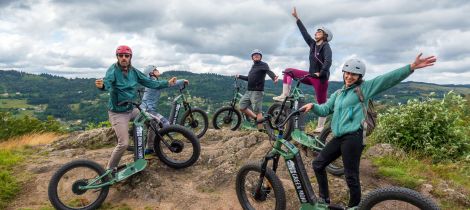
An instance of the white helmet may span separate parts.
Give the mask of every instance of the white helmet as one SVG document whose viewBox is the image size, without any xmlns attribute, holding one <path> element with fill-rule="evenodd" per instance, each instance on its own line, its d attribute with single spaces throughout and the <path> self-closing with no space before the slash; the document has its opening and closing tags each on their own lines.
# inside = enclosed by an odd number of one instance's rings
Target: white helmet
<svg viewBox="0 0 470 210">
<path fill-rule="evenodd" d="M 158 68 L 154 65 L 149 65 L 144 68 L 144 72 L 143 73 L 147 75 L 150 75 L 150 73 L 154 72 L 152 71 Z"/>
<path fill-rule="evenodd" d="M 259 54 L 262 58 L 262 51 L 258 49 L 254 49 L 251 54 L 252 57 L 254 54 Z"/>
<path fill-rule="evenodd" d="M 321 27 L 316 30 L 322 30 L 327 36 L 327 41 L 330 42 L 332 40 L 333 36 L 332 32 L 326 28 L 325 27 Z"/>
<path fill-rule="evenodd" d="M 346 61 L 343 65 L 342 71 L 344 72 L 348 72 L 362 75 L 363 77 L 365 76 L 366 68 L 365 64 L 360 60 L 358 59 L 354 59 L 354 58 Z"/>
</svg>

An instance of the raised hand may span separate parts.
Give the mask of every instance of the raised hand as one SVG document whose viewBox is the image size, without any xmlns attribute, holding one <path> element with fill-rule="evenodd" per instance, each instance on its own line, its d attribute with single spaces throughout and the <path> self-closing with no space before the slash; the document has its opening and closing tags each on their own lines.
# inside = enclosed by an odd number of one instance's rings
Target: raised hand
<svg viewBox="0 0 470 210">
<path fill-rule="evenodd" d="M 421 52 L 416 58 L 414 62 L 410 65 L 412 71 L 413 70 L 418 69 L 430 66 L 433 66 L 437 59 L 435 56 L 430 56 L 425 58 L 421 58 L 422 54 Z"/>
<path fill-rule="evenodd" d="M 95 86 L 100 89 L 102 89 L 104 84 L 103 83 L 103 79 L 99 79 L 95 80 Z"/>
<path fill-rule="evenodd" d="M 296 18 L 297 19 L 299 19 L 296 11 L 296 7 L 293 8 L 292 16 Z"/>
<path fill-rule="evenodd" d="M 176 84 L 177 78 L 176 77 L 172 77 L 172 78 L 168 80 L 169 85 L 172 86 Z"/>
</svg>

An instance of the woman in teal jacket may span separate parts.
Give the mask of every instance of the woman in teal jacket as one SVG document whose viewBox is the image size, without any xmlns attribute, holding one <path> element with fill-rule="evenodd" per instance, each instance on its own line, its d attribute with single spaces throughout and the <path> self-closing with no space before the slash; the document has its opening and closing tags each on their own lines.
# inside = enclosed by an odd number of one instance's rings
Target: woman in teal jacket
<svg viewBox="0 0 470 210">
<path fill-rule="evenodd" d="M 333 113 L 331 125 L 334 137 L 324 148 L 313 162 L 313 166 L 319 187 L 320 198 L 327 203 L 329 203 L 329 196 L 327 176 L 325 170 L 326 166 L 341 156 L 344 164 L 346 181 L 349 189 L 350 198 L 348 207 L 353 207 L 359 204 L 361 197 L 361 190 L 359 178 L 359 169 L 360 159 L 363 149 L 363 137 L 362 123 L 365 118 L 361 103 L 357 94 L 353 89 L 359 85 L 364 96 L 364 102 L 399 83 L 410 75 L 417 69 L 433 65 L 437 58 L 433 56 L 422 58 L 420 53 L 413 63 L 392 71 L 368 81 L 361 80 L 365 74 L 365 64 L 357 59 L 351 59 L 345 62 L 342 69 L 343 73 L 344 86 L 339 90 L 332 94 L 326 103 L 321 105 L 310 103 L 303 106 L 306 112 L 312 109 L 315 114 L 323 117 Z"/>
</svg>

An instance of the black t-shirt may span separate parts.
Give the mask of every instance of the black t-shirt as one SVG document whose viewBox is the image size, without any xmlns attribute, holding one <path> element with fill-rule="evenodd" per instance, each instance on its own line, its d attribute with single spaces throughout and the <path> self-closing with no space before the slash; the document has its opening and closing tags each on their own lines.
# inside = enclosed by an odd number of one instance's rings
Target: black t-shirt
<svg viewBox="0 0 470 210">
<path fill-rule="evenodd" d="M 250 71 L 249 72 L 248 76 L 239 75 L 239 78 L 243 80 L 248 81 L 248 86 L 247 90 L 250 91 L 264 91 L 264 86 L 266 73 L 273 80 L 274 80 L 276 75 L 270 69 L 267 63 L 260 61 L 255 61 Z"/>
</svg>

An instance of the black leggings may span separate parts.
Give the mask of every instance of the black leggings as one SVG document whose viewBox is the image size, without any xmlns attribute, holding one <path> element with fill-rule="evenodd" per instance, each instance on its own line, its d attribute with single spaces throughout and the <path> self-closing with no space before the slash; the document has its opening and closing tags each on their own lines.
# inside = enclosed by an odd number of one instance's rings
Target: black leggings
<svg viewBox="0 0 470 210">
<path fill-rule="evenodd" d="M 364 147 L 363 144 L 363 138 L 362 129 L 358 130 L 358 131 L 346 134 L 342 136 L 333 138 L 324 148 L 313 162 L 313 167 L 319 187 L 320 197 L 329 200 L 329 195 L 327 175 L 325 170 L 326 166 L 341 156 L 343 161 L 346 180 L 349 190 L 350 197 L 349 202 L 349 207 L 357 206 L 359 204 L 361 197 L 361 189 L 359 177 L 359 172 L 360 158 Z"/>
</svg>

